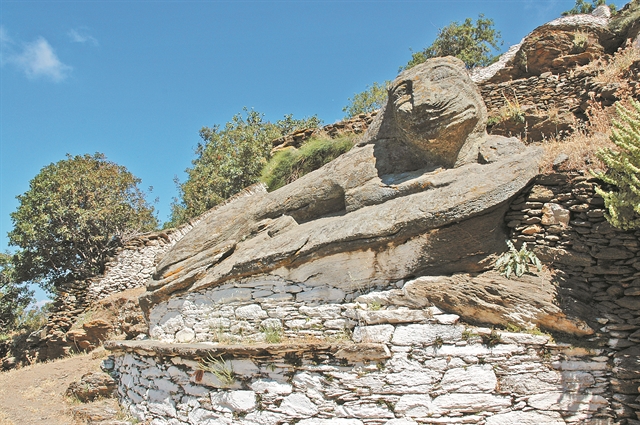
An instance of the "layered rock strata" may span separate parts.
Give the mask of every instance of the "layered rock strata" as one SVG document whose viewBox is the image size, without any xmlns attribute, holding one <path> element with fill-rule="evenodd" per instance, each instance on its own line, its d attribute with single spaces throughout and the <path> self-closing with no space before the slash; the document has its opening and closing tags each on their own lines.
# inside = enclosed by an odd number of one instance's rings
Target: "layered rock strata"
<svg viewBox="0 0 640 425">
<path fill-rule="evenodd" d="M 198 292 L 252 275 L 271 276 L 276 280 L 342 289 L 349 286 L 386 284 L 412 275 L 480 271 L 487 267 L 491 255 L 501 251 L 505 235 L 501 223 L 507 201 L 518 193 L 536 174 L 540 151 L 513 139 L 485 135 L 486 111 L 478 90 L 468 78 L 463 63 L 450 57 L 430 61 L 401 74 L 391 86 L 389 101 L 356 147 L 329 164 L 272 193 L 256 189 L 254 195 L 231 202 L 203 220 L 163 258 L 140 303 L 149 316 L 155 307 L 184 292 Z M 476 238 L 478 232 L 488 236 Z"/>
</svg>

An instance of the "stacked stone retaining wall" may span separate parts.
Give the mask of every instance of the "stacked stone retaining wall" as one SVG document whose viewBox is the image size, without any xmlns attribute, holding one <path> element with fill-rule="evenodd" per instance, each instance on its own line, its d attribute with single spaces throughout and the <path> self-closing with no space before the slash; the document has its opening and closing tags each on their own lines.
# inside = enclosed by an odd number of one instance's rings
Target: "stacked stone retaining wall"
<svg viewBox="0 0 640 425">
<path fill-rule="evenodd" d="M 585 349 L 552 342 L 549 336 L 499 331 L 465 325 L 456 316 L 425 305 L 428 300 L 415 300 L 401 296 L 408 286 L 419 284 L 419 279 L 360 295 L 360 290 L 342 294 L 331 288 L 310 288 L 255 279 L 173 299 L 152 313 L 152 336 L 171 342 L 145 341 L 110 342 L 107 347 L 116 353 L 112 371 L 119 376 L 119 397 L 134 417 L 156 424 L 349 424 L 527 424 L 612 424 L 614 415 L 610 405 L 610 379 L 612 362 L 603 349 Z M 282 343 L 265 344 L 265 339 L 272 338 L 278 328 Z M 197 344 L 194 340 L 217 341 Z"/>
<path fill-rule="evenodd" d="M 613 364 L 611 387 L 613 395 L 612 404 L 619 419 L 640 419 L 640 351 L 640 231 L 622 231 L 611 226 L 605 219 L 604 200 L 594 192 L 598 181 L 580 173 L 539 176 L 530 190 L 514 200 L 506 217 L 506 225 L 511 228 L 512 241 L 519 247 L 526 242 L 542 260 L 558 273 L 563 282 L 561 288 L 566 295 L 576 299 L 590 308 L 585 317 L 598 332 L 594 342 L 608 350 Z"/>
</svg>

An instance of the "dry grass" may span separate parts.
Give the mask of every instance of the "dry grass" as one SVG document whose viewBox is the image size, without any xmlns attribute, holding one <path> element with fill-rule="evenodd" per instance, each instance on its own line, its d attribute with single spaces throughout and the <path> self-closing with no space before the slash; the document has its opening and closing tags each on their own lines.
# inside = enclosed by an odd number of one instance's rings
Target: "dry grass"
<svg viewBox="0 0 640 425">
<path fill-rule="evenodd" d="M 549 138 L 542 143 L 545 152 L 540 172 L 550 172 L 554 170 L 553 163 L 556 158 L 563 154 L 568 156 L 567 160 L 555 168 L 560 171 L 572 171 L 583 170 L 606 171 L 606 165 L 598 159 L 596 153 L 603 148 L 615 148 L 614 144 L 610 141 L 612 122 L 616 117 L 615 107 L 604 108 L 593 100 L 588 111 L 589 122 L 581 128 L 579 128 L 570 136 L 561 140 L 557 138 Z M 629 43 L 621 49 L 608 60 L 597 60 L 588 64 L 583 68 L 592 71 L 599 71 L 598 75 L 594 77 L 594 81 L 602 85 L 613 83 L 618 83 L 617 96 L 624 99 L 630 95 L 629 80 L 626 75 L 631 66 L 640 59 L 640 50 Z M 623 106 L 629 106 L 627 101 L 622 101 Z"/>
<path fill-rule="evenodd" d="M 632 64 L 640 59 L 640 49 L 627 42 L 627 45 L 614 54 L 608 61 L 594 61 L 585 66 L 588 69 L 593 69 L 597 70 L 602 69 L 602 72 L 597 75 L 594 79 L 595 82 L 603 84 L 607 84 L 616 82 L 621 83 L 625 83 L 626 79 L 622 78 L 625 71 L 629 69 Z"/>
<path fill-rule="evenodd" d="M 605 165 L 596 156 L 597 151 L 606 147 L 616 147 L 610 140 L 612 117 L 615 113 L 612 108 L 605 109 L 594 103 L 589 112 L 589 122 L 587 126 L 578 129 L 568 137 L 561 140 L 555 137 L 543 141 L 544 154 L 540 172 L 546 173 L 554 171 L 553 163 L 562 153 L 569 158 L 557 167 L 558 171 L 595 170 L 605 170 Z"/>
</svg>

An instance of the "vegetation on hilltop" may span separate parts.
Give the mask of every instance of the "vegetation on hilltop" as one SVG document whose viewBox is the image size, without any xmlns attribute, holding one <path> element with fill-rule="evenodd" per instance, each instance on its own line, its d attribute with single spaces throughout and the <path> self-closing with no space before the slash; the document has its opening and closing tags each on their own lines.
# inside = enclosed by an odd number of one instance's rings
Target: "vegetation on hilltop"
<svg viewBox="0 0 640 425">
<path fill-rule="evenodd" d="M 469 69 L 478 66 L 485 66 L 494 62 L 498 57 L 491 52 L 497 51 L 502 43 L 500 32 L 494 28 L 494 21 L 481 14 L 475 22 L 469 17 L 462 23 L 455 21 L 443 28 L 439 29 L 437 37 L 431 45 L 420 51 L 413 53 L 410 61 L 405 65 L 400 67 L 400 71 L 412 68 L 430 58 L 446 56 L 453 56 L 462 60 Z M 378 109 L 386 102 L 388 81 L 382 84 L 375 82 L 364 91 L 354 95 L 343 109 L 347 118 Z"/>
<path fill-rule="evenodd" d="M 438 31 L 438 35 L 433 43 L 428 47 L 412 54 L 412 58 L 401 70 L 409 69 L 424 62 L 428 59 L 436 57 L 453 56 L 462 60 L 469 69 L 479 66 L 486 66 L 494 62 L 497 58 L 491 51 L 497 51 L 502 43 L 500 32 L 495 29 L 493 19 L 487 18 L 480 14 L 474 24 L 471 18 L 467 18 L 461 23 L 455 21 Z"/>
<path fill-rule="evenodd" d="M 263 168 L 271 156 L 272 142 L 275 139 L 299 129 L 319 127 L 321 121 L 315 116 L 302 119 L 294 119 L 292 115 L 287 115 L 281 120 L 272 123 L 264 120 L 264 115 L 256 111 L 244 108 L 244 114 L 238 113 L 222 127 L 215 125 L 211 127 L 204 127 L 199 131 L 203 142 L 198 144 L 196 151 L 196 159 L 192 160 L 193 167 L 186 170 L 188 177 L 184 183 L 177 182 L 179 191 L 179 199 L 173 199 L 171 219 L 164 227 L 177 226 L 205 212 L 245 188 L 259 181 Z"/>
<path fill-rule="evenodd" d="M 572 9 L 562 12 L 562 16 L 566 16 L 578 14 L 589 14 L 599 6 L 606 5 L 606 0 L 591 0 L 590 4 L 587 0 L 576 0 L 574 7 Z M 616 7 L 614 3 L 608 5 L 611 11 L 615 13 Z"/>
<path fill-rule="evenodd" d="M 386 81 L 382 84 L 375 82 L 366 88 L 363 92 L 357 93 L 352 98 L 348 98 L 349 104 L 341 110 L 346 113 L 346 119 L 365 113 L 369 113 L 379 109 L 383 106 L 387 99 L 388 86 L 391 81 Z"/>
<path fill-rule="evenodd" d="M 17 328 L 21 314 L 33 300 L 33 291 L 30 291 L 26 283 L 19 283 L 15 281 L 15 270 L 13 266 L 11 255 L 0 253 L 0 333 L 4 334 Z"/>
</svg>

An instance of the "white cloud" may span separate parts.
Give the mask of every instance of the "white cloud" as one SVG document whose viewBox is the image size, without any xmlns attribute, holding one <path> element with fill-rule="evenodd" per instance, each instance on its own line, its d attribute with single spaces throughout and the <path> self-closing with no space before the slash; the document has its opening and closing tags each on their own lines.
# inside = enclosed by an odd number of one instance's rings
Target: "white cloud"
<svg viewBox="0 0 640 425">
<path fill-rule="evenodd" d="M 82 43 L 89 43 L 95 46 L 99 45 L 97 39 L 92 36 L 86 32 L 86 29 L 82 28 L 74 29 L 69 30 L 67 34 L 73 42 Z"/>
<path fill-rule="evenodd" d="M 0 45 L 5 46 L 3 45 L 10 44 L 12 41 L 4 27 L 0 25 Z"/>
<path fill-rule="evenodd" d="M 59 60 L 50 44 L 43 38 L 41 37 L 32 42 L 23 44 L 23 48 L 20 53 L 12 54 L 5 58 L 6 62 L 13 64 L 24 72 L 28 78 L 37 78 L 42 77 L 51 79 L 55 82 L 59 82 L 65 79 L 72 68 Z"/>
</svg>

